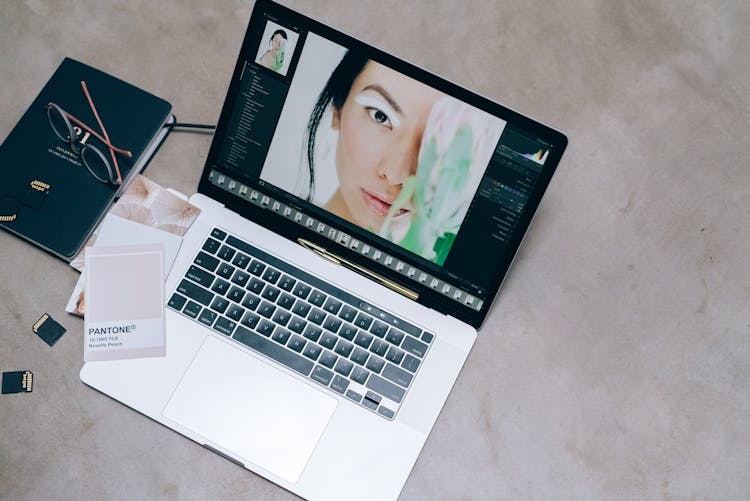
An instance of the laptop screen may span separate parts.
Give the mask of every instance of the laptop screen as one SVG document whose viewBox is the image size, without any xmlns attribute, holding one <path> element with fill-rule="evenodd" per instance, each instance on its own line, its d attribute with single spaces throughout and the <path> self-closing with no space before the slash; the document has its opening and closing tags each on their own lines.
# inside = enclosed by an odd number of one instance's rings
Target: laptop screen
<svg viewBox="0 0 750 501">
<path fill-rule="evenodd" d="M 565 144 L 563 136 L 454 85 L 276 4 L 258 2 L 252 17 L 201 182 L 201 191 L 218 196 L 222 202 L 251 216 L 259 210 L 275 216 L 251 218 L 291 238 L 305 238 L 414 292 L 419 301 L 479 326 L 501 282 Z"/>
</svg>

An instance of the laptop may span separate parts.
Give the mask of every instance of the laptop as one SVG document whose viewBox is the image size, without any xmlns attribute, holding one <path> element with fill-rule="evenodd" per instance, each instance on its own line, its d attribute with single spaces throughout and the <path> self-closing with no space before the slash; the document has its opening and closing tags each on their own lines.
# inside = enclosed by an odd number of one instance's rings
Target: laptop
<svg viewBox="0 0 750 501">
<path fill-rule="evenodd" d="M 264 0 L 255 4 L 196 194 L 189 200 L 203 211 L 187 233 L 166 283 L 167 357 L 86 363 L 79 374 L 83 382 L 242 466 L 307 499 L 397 499 L 473 344 L 568 141 L 561 133 L 283 6 Z"/>
</svg>

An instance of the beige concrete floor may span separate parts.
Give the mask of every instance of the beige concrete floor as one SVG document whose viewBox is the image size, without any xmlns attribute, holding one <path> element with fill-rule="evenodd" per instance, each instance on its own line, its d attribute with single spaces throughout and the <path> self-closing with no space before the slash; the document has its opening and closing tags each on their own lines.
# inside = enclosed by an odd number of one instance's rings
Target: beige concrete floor
<svg viewBox="0 0 750 501">
<path fill-rule="evenodd" d="M 571 142 L 500 296 L 402 494 L 403 499 L 745 499 L 750 495 L 750 152 L 750 4 L 743 1 L 548 2 L 539 0 L 415 1 L 286 0 L 289 5 L 566 132 Z M 4 233 L 0 234 L 0 370 L 32 369 L 38 384 L 31 395 L 0 397 L 0 499 L 290 499 L 294 496 L 88 388 L 80 382 L 82 322 L 62 311 L 77 274 L 65 264 Z M 0 138 L 8 133 L 61 59 L 71 55 L 169 99 L 182 121 L 215 122 L 251 10 L 251 2 L 237 0 L 97 1 L 3 0 L 0 4 Z M 147 172 L 155 181 L 192 194 L 211 142 L 208 136 L 183 134 L 169 139 Z M 68 333 L 51 349 L 31 334 L 31 325 L 45 310 L 67 327 Z"/>
</svg>

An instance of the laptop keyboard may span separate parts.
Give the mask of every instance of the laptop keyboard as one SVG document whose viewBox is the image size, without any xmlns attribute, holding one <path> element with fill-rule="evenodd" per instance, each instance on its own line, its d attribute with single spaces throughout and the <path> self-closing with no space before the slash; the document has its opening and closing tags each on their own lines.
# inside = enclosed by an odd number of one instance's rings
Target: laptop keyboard
<svg viewBox="0 0 750 501">
<path fill-rule="evenodd" d="M 427 352 L 434 336 L 408 322 L 281 260 L 218 228 L 213 228 L 168 302 L 169 307 L 272 360 L 353 401 L 387 419 L 393 419 Z"/>
</svg>

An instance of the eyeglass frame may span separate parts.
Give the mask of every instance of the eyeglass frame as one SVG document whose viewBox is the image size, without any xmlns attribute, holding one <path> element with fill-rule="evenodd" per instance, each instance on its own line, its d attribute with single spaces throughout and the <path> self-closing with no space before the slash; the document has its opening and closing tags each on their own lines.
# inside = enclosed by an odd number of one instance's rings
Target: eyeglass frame
<svg viewBox="0 0 750 501">
<path fill-rule="evenodd" d="M 87 87 L 85 81 L 81 81 L 82 88 L 92 111 L 103 133 L 104 137 L 56 104 L 51 102 L 46 105 L 46 112 L 50 126 L 57 137 L 64 142 L 68 143 L 73 153 L 81 157 L 82 162 L 89 172 L 99 181 L 106 184 L 110 183 L 116 186 L 123 184 L 115 153 L 119 153 L 127 157 L 132 158 L 131 152 L 112 145 L 94 104 Z M 80 127 L 81 131 L 85 130 L 87 134 L 92 135 L 98 139 L 109 149 L 114 166 L 114 173 L 111 164 L 99 148 L 85 143 L 89 136 L 85 137 L 81 142 L 82 146 L 78 146 L 78 134 L 71 121 Z M 84 154 L 88 150 L 97 155 L 103 162 L 107 169 L 109 176 L 105 178 L 100 177 L 88 163 Z M 63 120 L 68 131 L 68 137 L 62 136 L 53 123 L 52 110 L 58 113 Z"/>
</svg>

